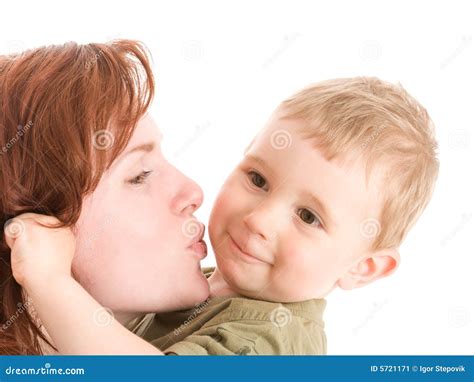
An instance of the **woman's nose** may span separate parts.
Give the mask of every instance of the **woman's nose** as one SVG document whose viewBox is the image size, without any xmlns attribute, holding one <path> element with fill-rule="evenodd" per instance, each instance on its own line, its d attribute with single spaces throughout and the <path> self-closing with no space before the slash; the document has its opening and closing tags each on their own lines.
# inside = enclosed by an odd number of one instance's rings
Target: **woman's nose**
<svg viewBox="0 0 474 382">
<path fill-rule="evenodd" d="M 203 192 L 199 185 L 195 182 L 177 170 L 176 171 L 176 188 L 175 190 L 176 194 L 172 201 L 172 209 L 175 214 L 182 215 L 191 215 L 202 205 L 203 199 Z"/>
</svg>

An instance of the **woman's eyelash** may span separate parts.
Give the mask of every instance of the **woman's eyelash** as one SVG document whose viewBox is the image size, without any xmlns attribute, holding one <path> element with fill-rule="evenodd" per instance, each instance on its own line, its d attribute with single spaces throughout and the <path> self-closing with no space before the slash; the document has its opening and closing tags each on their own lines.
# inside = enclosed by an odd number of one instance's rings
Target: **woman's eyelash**
<svg viewBox="0 0 474 382">
<path fill-rule="evenodd" d="M 152 172 L 153 171 L 142 171 L 140 174 L 133 178 L 128 181 L 131 184 L 136 185 L 143 184 L 146 179 Z"/>
</svg>

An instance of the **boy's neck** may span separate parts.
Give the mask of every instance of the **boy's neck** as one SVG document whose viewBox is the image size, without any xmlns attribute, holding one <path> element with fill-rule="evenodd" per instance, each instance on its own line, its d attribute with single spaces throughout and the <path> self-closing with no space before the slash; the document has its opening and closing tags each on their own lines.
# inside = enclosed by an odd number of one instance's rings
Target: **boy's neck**
<svg viewBox="0 0 474 382">
<path fill-rule="evenodd" d="M 208 280 L 210 287 L 210 298 L 219 297 L 236 297 L 241 296 L 237 292 L 233 290 L 225 280 L 220 270 L 216 267 L 214 271 Z"/>
</svg>

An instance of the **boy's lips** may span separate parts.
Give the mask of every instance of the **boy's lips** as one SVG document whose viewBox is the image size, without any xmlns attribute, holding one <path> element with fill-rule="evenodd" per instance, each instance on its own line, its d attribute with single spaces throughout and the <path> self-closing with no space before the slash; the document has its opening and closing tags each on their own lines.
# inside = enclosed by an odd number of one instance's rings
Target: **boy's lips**
<svg viewBox="0 0 474 382">
<path fill-rule="evenodd" d="M 234 251 L 239 253 L 243 259 L 247 262 L 253 263 L 266 264 L 272 265 L 272 263 L 259 257 L 257 257 L 250 253 L 245 251 L 244 250 L 232 236 L 230 233 L 228 233 L 229 241 L 231 248 L 235 250 Z"/>
</svg>

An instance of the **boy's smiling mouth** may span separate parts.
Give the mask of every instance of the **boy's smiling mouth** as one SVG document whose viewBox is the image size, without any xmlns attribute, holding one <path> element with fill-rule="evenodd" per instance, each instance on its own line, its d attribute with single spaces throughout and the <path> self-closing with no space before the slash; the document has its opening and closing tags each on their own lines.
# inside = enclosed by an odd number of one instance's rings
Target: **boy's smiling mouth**
<svg viewBox="0 0 474 382">
<path fill-rule="evenodd" d="M 230 247 L 233 252 L 238 254 L 242 259 L 244 261 L 248 263 L 255 264 L 265 264 L 272 265 L 274 264 L 270 262 L 261 258 L 262 257 L 257 257 L 250 253 L 243 250 L 241 245 L 238 244 L 234 239 L 230 233 L 228 233 L 228 240 Z"/>
</svg>

